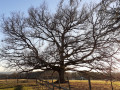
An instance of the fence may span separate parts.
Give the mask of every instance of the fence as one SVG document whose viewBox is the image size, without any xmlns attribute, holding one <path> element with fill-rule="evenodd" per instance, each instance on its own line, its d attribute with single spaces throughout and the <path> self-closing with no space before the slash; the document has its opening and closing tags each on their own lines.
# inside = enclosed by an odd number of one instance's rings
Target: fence
<svg viewBox="0 0 120 90">
<path fill-rule="evenodd" d="M 43 90 L 45 86 L 45 89 L 52 90 L 57 90 L 55 89 L 64 90 L 71 90 L 70 87 L 69 79 L 68 79 L 67 83 L 68 81 L 68 87 L 70 88 L 62 87 L 59 82 L 59 86 L 58 86 L 53 83 L 53 79 L 52 78 L 52 83 L 50 83 L 50 82 L 39 79 L 38 78 L 39 82 L 37 82 L 41 87 L 42 90 Z"/>
</svg>

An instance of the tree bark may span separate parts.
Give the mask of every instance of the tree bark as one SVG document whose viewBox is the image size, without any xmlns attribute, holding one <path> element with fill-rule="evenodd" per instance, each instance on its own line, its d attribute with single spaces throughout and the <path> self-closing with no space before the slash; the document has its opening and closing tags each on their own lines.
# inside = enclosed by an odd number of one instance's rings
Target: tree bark
<svg viewBox="0 0 120 90">
<path fill-rule="evenodd" d="M 57 79 L 56 83 L 60 83 L 58 82 L 62 83 L 66 83 L 65 76 L 65 71 L 66 70 L 62 69 L 58 71 L 57 71 L 59 75 L 58 80 Z"/>
<path fill-rule="evenodd" d="M 65 81 L 65 77 L 64 76 L 65 72 L 64 69 L 61 69 L 59 73 L 59 77 L 60 83 L 64 83 Z"/>
</svg>

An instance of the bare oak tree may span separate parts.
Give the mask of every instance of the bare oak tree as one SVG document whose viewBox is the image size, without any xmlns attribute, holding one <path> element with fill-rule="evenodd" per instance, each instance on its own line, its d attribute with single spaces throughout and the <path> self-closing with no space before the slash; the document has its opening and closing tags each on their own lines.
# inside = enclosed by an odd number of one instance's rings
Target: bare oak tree
<svg viewBox="0 0 120 90">
<path fill-rule="evenodd" d="M 35 70 L 33 69 L 53 70 L 58 72 L 60 77 L 59 79 L 61 83 L 65 82 L 64 75 L 65 71 L 69 70 L 78 69 L 78 68 L 83 70 L 87 68 L 88 70 L 97 69 L 103 69 L 106 64 L 105 62 L 109 62 L 108 58 L 112 57 L 118 50 L 117 47 L 119 47 L 119 34 L 120 22 L 119 24 L 120 17 L 118 17 L 117 13 L 110 13 L 110 10 L 114 12 L 118 9 L 109 8 L 109 7 L 111 3 L 107 1 L 95 6 L 81 6 L 77 3 L 79 2 L 69 5 L 64 5 L 62 4 L 58 6 L 58 8 L 54 14 L 49 12 L 47 8 L 44 4 L 37 8 L 31 7 L 28 12 L 28 17 L 23 16 L 23 14 L 19 13 L 13 13 L 11 17 L 5 18 L 3 18 L 3 22 L 2 27 L 4 32 L 6 36 L 6 39 L 4 40 L 6 43 L 4 47 L 1 51 L 1 56 L 3 60 L 7 60 L 7 62 L 10 66 L 14 67 L 16 66 L 24 71 Z"/>
</svg>

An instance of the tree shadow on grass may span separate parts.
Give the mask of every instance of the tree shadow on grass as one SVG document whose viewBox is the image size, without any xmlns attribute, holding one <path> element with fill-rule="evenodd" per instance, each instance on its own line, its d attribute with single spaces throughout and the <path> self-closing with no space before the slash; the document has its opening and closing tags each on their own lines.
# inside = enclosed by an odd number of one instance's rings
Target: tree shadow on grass
<svg viewBox="0 0 120 90">
<path fill-rule="evenodd" d="M 0 90 L 3 89 L 13 88 L 13 86 L 9 86 L 5 87 L 0 87 Z"/>
<path fill-rule="evenodd" d="M 21 85 L 17 85 L 14 90 L 22 90 L 23 86 Z"/>
</svg>

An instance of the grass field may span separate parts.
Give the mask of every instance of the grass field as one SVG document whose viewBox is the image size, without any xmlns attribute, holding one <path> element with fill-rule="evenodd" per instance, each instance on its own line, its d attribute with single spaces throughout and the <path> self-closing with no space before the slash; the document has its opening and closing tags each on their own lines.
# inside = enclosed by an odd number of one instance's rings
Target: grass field
<svg viewBox="0 0 120 90">
<path fill-rule="evenodd" d="M 28 80 L 28 81 L 24 79 L 18 80 L 18 82 L 17 84 L 17 80 L 13 79 L 9 79 L 11 80 L 0 80 L 0 90 L 44 90 L 42 89 L 47 90 L 46 88 L 41 86 L 35 83 L 37 82 L 34 80 Z M 70 80 L 71 90 L 89 90 L 88 81 L 86 80 Z M 92 90 L 111 90 L 110 82 L 108 81 L 93 80 L 91 81 L 92 85 Z M 113 84 L 114 90 L 120 90 L 120 82 L 118 81 L 117 81 L 113 82 Z M 67 82 L 66 84 L 62 84 L 60 85 L 64 87 L 68 87 L 68 86 Z M 51 80 L 48 81 L 51 82 Z M 57 90 L 56 88 L 55 90 Z"/>
<path fill-rule="evenodd" d="M 92 88 L 92 90 L 111 90 L 111 86 L 109 81 L 105 81 L 95 80 L 91 80 Z M 88 81 L 86 80 L 74 80 L 70 81 L 70 83 L 73 88 L 73 90 L 89 90 Z M 116 81 L 117 82 L 113 82 L 113 84 L 114 90 L 120 90 L 120 82 Z"/>
<path fill-rule="evenodd" d="M 28 80 L 28 81 L 24 79 L 18 80 L 18 82 L 17 84 L 17 80 L 13 79 L 8 79 L 10 80 L 5 81 L 7 80 L 0 80 L 0 90 L 35 90 L 35 89 L 36 88 L 39 88 L 37 84 L 36 86 L 35 80 Z M 36 90 L 37 90 L 39 89 L 37 89 Z"/>
</svg>

